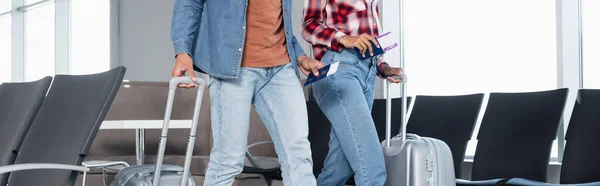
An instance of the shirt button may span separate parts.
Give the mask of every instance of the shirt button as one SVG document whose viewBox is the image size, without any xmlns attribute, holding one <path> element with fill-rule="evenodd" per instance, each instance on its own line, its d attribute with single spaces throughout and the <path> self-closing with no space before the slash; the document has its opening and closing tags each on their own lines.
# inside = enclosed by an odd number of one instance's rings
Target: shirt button
<svg viewBox="0 0 600 186">
<path fill-rule="evenodd" d="M 242 51 L 242 48 L 239 48 L 238 51 Z"/>
<path fill-rule="evenodd" d="M 246 29 L 246 26 L 243 26 L 243 29 Z"/>
</svg>

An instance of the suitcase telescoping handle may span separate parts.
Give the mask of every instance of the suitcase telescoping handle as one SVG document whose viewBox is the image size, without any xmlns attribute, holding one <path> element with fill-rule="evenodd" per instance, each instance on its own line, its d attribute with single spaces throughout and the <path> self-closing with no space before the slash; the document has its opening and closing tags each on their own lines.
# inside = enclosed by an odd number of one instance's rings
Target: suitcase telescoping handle
<svg viewBox="0 0 600 186">
<path fill-rule="evenodd" d="M 402 120 L 401 127 L 401 144 L 404 144 L 406 140 L 406 126 L 407 122 L 406 117 L 407 101 L 406 88 L 406 84 L 408 80 L 407 76 L 404 72 L 402 75 L 394 77 L 394 78 L 399 79 L 397 78 L 402 79 L 401 85 L 402 87 L 401 92 L 402 90 L 401 122 Z M 387 91 L 386 100 L 386 146 L 391 148 L 391 109 L 392 104 L 391 101 L 391 84 L 390 82 L 386 80 Z"/>
<path fill-rule="evenodd" d="M 153 186 L 157 186 L 160 184 L 161 168 L 163 163 L 164 153 L 167 141 L 167 137 L 173 102 L 174 102 L 174 97 L 178 84 L 189 84 L 194 83 L 198 85 L 198 90 L 195 103 L 191 128 L 187 148 L 184 165 L 184 170 L 180 184 L 180 186 L 186 186 L 188 179 L 194 145 L 196 136 L 196 132 L 198 123 L 200 110 L 202 103 L 202 99 L 206 83 L 202 78 L 196 78 L 196 82 L 193 82 L 190 77 L 175 77 L 170 80 L 169 85 L 168 97 L 166 107 L 164 119 L 163 127 L 161 135 L 153 181 Z"/>
</svg>

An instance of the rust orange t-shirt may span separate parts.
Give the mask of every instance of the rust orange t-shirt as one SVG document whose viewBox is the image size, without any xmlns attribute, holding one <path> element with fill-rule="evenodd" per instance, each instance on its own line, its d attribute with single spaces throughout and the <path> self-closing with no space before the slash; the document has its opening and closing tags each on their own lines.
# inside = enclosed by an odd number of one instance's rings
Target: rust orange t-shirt
<svg viewBox="0 0 600 186">
<path fill-rule="evenodd" d="M 282 4 L 281 0 L 248 0 L 246 27 L 246 36 L 241 67 L 271 67 L 286 64 L 291 61 L 287 50 L 283 21 Z"/>
</svg>

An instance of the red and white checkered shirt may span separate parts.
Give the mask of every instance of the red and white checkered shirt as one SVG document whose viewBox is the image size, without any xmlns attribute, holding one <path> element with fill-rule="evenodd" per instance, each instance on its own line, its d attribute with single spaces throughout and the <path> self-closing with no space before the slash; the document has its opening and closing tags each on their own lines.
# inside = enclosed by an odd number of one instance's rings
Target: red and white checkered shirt
<svg viewBox="0 0 600 186">
<path fill-rule="evenodd" d="M 344 48 L 339 42 L 342 37 L 347 35 L 354 36 L 365 34 L 373 36 L 378 36 L 380 23 L 379 18 L 378 0 L 305 0 L 302 35 L 305 40 L 313 45 L 313 51 L 316 59 L 320 60 L 326 52 L 328 50 L 340 51 Z M 377 61 L 378 75 L 382 75 L 387 63 L 383 62 L 383 58 L 380 56 Z"/>
</svg>

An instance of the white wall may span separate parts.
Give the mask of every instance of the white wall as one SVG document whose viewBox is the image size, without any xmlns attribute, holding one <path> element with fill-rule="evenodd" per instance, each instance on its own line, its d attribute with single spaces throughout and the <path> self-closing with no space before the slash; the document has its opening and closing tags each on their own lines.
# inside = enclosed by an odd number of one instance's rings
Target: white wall
<svg viewBox="0 0 600 186">
<path fill-rule="evenodd" d="M 129 68 L 125 79 L 137 81 L 168 81 L 170 77 L 174 62 L 173 47 L 170 38 L 170 25 L 174 0 L 157 0 L 153 1 L 141 0 L 126 0 L 124 1 L 118 1 L 119 17 L 118 21 L 119 31 L 119 64 Z"/>
<path fill-rule="evenodd" d="M 113 19 L 112 25 L 118 25 L 118 46 L 113 46 L 118 48 L 118 63 L 114 63 L 113 66 L 122 65 L 128 68 L 125 79 L 136 81 L 168 81 L 170 77 L 174 62 L 174 56 L 172 43 L 170 39 L 170 29 L 174 0 L 127 0 L 123 1 L 118 1 L 117 6 L 113 6 L 113 15 L 118 13 L 118 19 Z M 302 38 L 300 34 L 303 4 L 304 0 L 293 0 L 293 15 L 294 33 L 301 44 L 308 54 L 310 47 Z"/>
<path fill-rule="evenodd" d="M 401 40 L 401 26 L 401 16 L 400 5 L 401 1 L 384 1 L 380 0 L 381 18 L 382 23 L 381 29 L 384 32 L 391 32 L 390 37 L 397 42 L 401 46 L 387 52 L 384 57 L 385 61 L 391 66 L 398 67 L 402 66 L 402 53 L 400 49 L 403 48 L 403 44 Z M 376 98 L 384 98 L 385 93 L 383 92 L 387 90 L 384 85 L 385 80 L 379 79 L 381 80 L 377 81 L 375 95 Z M 401 88 L 399 84 L 395 84 L 391 86 L 391 96 L 395 98 L 400 97 L 401 93 Z"/>
</svg>

